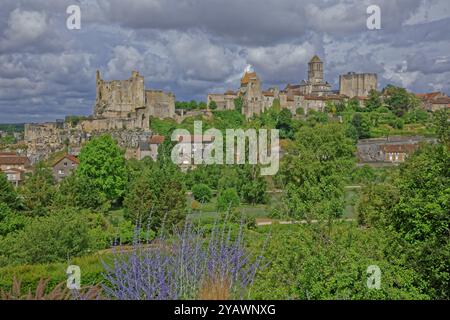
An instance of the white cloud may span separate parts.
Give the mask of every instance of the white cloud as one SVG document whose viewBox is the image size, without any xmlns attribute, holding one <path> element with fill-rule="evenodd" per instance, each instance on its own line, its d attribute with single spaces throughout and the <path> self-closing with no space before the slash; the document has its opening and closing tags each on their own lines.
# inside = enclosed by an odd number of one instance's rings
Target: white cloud
<svg viewBox="0 0 450 320">
<path fill-rule="evenodd" d="M 47 30 L 47 19 L 45 13 L 34 11 L 27 11 L 17 8 L 10 13 L 8 21 L 8 26 L 3 35 L 2 39 L 0 39 L 0 50 L 10 50 L 22 46 L 26 46 L 32 44 L 44 35 Z"/>
</svg>

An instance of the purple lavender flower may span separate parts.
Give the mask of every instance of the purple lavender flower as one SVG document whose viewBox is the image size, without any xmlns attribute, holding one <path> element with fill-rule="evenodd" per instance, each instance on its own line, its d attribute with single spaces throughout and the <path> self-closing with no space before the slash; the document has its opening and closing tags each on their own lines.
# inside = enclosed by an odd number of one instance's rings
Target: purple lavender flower
<svg viewBox="0 0 450 320">
<path fill-rule="evenodd" d="M 243 222 L 239 227 L 236 235 L 232 236 L 233 230 L 231 226 L 226 223 L 221 224 L 216 221 L 209 235 L 205 235 L 205 230 L 197 228 L 192 223 L 186 222 L 182 230 L 175 228 L 170 238 L 165 236 L 166 232 L 161 232 L 156 239 L 143 243 L 139 238 L 140 229 L 136 228 L 136 236 L 131 250 L 126 250 L 121 246 L 112 248 L 114 256 L 112 264 L 103 263 L 105 268 L 105 279 L 108 284 L 103 286 L 105 293 L 112 298 L 124 300 L 161 300 L 211 298 L 217 297 L 242 298 L 253 281 L 257 270 L 262 266 L 262 255 L 252 258 L 245 248 L 243 237 Z"/>
</svg>

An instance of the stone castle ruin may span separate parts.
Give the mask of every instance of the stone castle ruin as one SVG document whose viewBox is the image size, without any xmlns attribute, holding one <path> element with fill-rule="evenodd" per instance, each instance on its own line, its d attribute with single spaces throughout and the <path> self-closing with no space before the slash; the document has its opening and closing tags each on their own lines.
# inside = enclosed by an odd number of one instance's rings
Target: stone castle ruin
<svg viewBox="0 0 450 320">
<path fill-rule="evenodd" d="M 107 132 L 114 136 L 129 155 L 134 154 L 134 150 L 142 139 L 146 139 L 151 136 L 150 125 L 150 118 L 175 118 L 175 97 L 171 92 L 167 93 L 160 90 L 145 89 L 143 77 L 137 71 L 133 71 L 131 77 L 126 80 L 116 80 L 108 81 L 101 79 L 100 72 L 96 72 L 96 97 L 93 114 L 75 124 L 68 122 L 62 121 L 25 125 L 24 139 L 28 148 L 28 156 L 33 163 L 46 158 L 50 154 L 69 146 L 76 147 L 80 146 L 92 137 Z"/>
<path fill-rule="evenodd" d="M 124 80 L 118 80 L 106 81 L 102 79 L 98 70 L 96 76 L 96 99 L 94 109 L 94 119 L 133 119 L 136 127 L 148 130 L 150 117 L 163 118 L 173 118 L 175 114 L 175 97 L 172 93 L 168 93 L 158 90 L 146 90 L 144 84 L 144 77 L 140 75 L 136 70 L 132 72 L 131 78 Z"/>
</svg>

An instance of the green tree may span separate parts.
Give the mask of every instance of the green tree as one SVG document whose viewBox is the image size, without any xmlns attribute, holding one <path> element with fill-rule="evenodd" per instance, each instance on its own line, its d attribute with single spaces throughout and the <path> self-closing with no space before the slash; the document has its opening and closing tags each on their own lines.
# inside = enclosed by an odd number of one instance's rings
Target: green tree
<svg viewBox="0 0 450 320">
<path fill-rule="evenodd" d="M 222 212 L 228 211 L 233 209 L 239 206 L 240 202 L 240 200 L 237 192 L 236 189 L 232 188 L 228 188 L 220 192 L 217 202 L 217 209 Z"/>
<path fill-rule="evenodd" d="M 242 97 L 237 97 L 239 98 L 234 99 L 234 102 L 235 110 L 239 112 L 240 114 L 242 111 L 243 105 L 244 101 L 243 101 Z"/>
<path fill-rule="evenodd" d="M 352 124 L 355 128 L 359 139 L 371 138 L 370 137 L 371 122 L 368 115 L 367 114 L 359 113 L 355 113 L 352 119 Z"/>
<path fill-rule="evenodd" d="M 400 117 L 410 110 L 416 108 L 418 105 L 418 100 L 413 94 L 409 93 L 406 89 L 389 85 L 383 90 L 383 94 L 385 97 L 385 102 L 390 110 Z"/>
<path fill-rule="evenodd" d="M 218 109 L 217 108 L 217 103 L 215 101 L 211 101 L 209 104 L 209 109 L 214 110 Z"/>
<path fill-rule="evenodd" d="M 31 264 L 46 263 L 58 261 L 65 261 L 69 258 L 71 258 L 85 254 L 92 248 L 99 248 L 93 239 L 90 230 L 92 226 L 88 218 L 88 214 L 72 209 L 68 209 L 56 212 L 44 217 L 36 217 L 21 230 L 17 232 L 8 234 L 5 238 L 0 241 L 0 256 L 6 257 L 10 263 L 21 264 Z"/>
<path fill-rule="evenodd" d="M 182 176 L 177 167 L 169 162 L 155 164 L 151 167 L 144 170 L 141 175 L 130 182 L 127 193 L 124 200 L 125 214 L 126 218 L 136 223 L 140 223 L 144 226 L 149 226 L 154 230 L 160 227 L 164 221 L 166 226 L 175 225 L 185 218 L 187 202 L 186 195 L 186 190 L 182 180 Z"/>
<path fill-rule="evenodd" d="M 318 125 L 313 128 L 309 127 L 302 127 L 297 134 L 293 144 L 284 158 L 281 165 L 281 175 L 286 192 L 284 202 L 290 217 L 296 219 L 309 219 L 318 218 L 329 219 L 342 216 L 344 205 L 344 180 L 354 165 L 354 142 L 346 136 L 346 131 L 344 126 L 334 123 L 323 125 Z"/>
<path fill-rule="evenodd" d="M 103 192 L 93 184 L 85 176 L 74 174 L 65 179 L 61 182 L 53 204 L 56 208 L 75 207 L 105 212 L 110 208 L 110 203 Z"/>
<path fill-rule="evenodd" d="M 19 190 L 19 192 L 22 196 L 25 208 L 34 216 L 41 216 L 47 214 L 54 199 L 56 192 L 53 175 L 51 170 L 45 163 L 41 162 L 36 164 L 31 175 L 25 181 L 24 185 Z"/>
<path fill-rule="evenodd" d="M 91 183 L 93 187 L 101 192 L 109 201 L 113 201 L 119 199 L 123 196 L 127 180 L 127 176 L 125 160 L 123 152 L 119 147 L 116 141 L 109 135 L 104 135 L 93 139 L 86 144 L 82 149 L 79 156 L 80 164 L 77 169 L 76 174 L 80 176 L 85 181 Z"/>
<path fill-rule="evenodd" d="M 280 130 L 280 138 L 285 139 L 291 139 L 293 138 L 295 133 L 293 129 L 292 122 L 292 116 L 291 112 L 287 109 L 283 109 L 279 112 L 276 124 L 276 129 Z"/>
<path fill-rule="evenodd" d="M 440 110 L 434 113 L 433 116 L 433 124 L 434 130 L 440 142 L 449 148 L 450 148 L 450 111 L 447 109 L 443 110 Z"/>
<path fill-rule="evenodd" d="M 14 189 L 12 185 L 7 179 L 6 175 L 1 172 L 0 173 L 0 203 L 3 203 L 7 205 L 12 208 L 17 208 L 18 206 L 18 199 L 17 194 Z"/>
<path fill-rule="evenodd" d="M 192 188 L 192 192 L 195 199 L 196 200 L 202 203 L 205 203 L 210 201 L 212 197 L 212 192 L 210 188 L 205 184 L 195 184 Z"/>
<path fill-rule="evenodd" d="M 15 212 L 9 207 L 4 203 L 0 203 L 0 237 L 5 236 L 10 233 L 22 229 L 26 225 L 29 220 L 30 219 L 21 213 Z"/>
<path fill-rule="evenodd" d="M 267 199 L 266 195 L 267 187 L 267 183 L 265 179 L 260 174 L 260 167 L 253 165 L 243 165 L 239 171 L 239 175 L 241 183 L 238 190 L 241 199 L 246 202 L 252 204 L 257 204 L 266 203 Z"/>
<path fill-rule="evenodd" d="M 382 97 L 381 93 L 376 90 L 371 90 L 370 89 L 369 94 L 365 103 L 365 106 L 368 112 L 372 111 L 382 106 L 382 102 L 381 97 Z"/>
</svg>

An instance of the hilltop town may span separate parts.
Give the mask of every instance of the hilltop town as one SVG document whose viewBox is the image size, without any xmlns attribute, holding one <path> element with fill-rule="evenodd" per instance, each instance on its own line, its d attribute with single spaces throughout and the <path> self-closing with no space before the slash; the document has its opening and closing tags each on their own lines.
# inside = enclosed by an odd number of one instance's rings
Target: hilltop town
<svg viewBox="0 0 450 320">
<path fill-rule="evenodd" d="M 324 63 L 316 54 L 308 64 L 307 80 L 302 80 L 297 84 L 288 84 L 281 90 L 276 87 L 264 88 L 263 83 L 257 73 L 250 68 L 245 69 L 237 90 L 228 90 L 224 93 L 211 93 L 206 96 L 206 108 L 202 110 L 190 110 L 176 109 L 176 98 L 173 92 L 145 88 L 144 77 L 134 70 L 128 80 L 103 80 L 99 70 L 96 74 L 96 96 L 92 115 L 88 117 L 72 117 L 54 122 L 25 124 L 22 144 L 27 147 L 18 156 L 26 156 L 31 164 L 47 159 L 52 153 L 67 149 L 70 155 L 77 156 L 82 145 L 93 137 L 106 133 L 111 134 L 125 151 L 126 158 L 141 158 L 151 152 L 153 159 L 161 139 L 151 128 L 151 119 L 170 119 L 179 123 L 192 116 L 210 116 L 213 111 L 238 110 L 248 119 L 257 116 L 274 106 L 289 110 L 293 116 L 298 115 L 300 109 L 303 115 L 327 109 L 327 105 L 335 105 L 353 100 L 363 107 L 371 91 L 378 90 L 378 74 L 349 72 L 339 76 L 339 90 L 332 90 L 330 83 L 326 81 Z M 436 111 L 450 106 L 450 98 L 442 93 L 416 94 L 421 104 L 421 108 L 428 111 Z M 416 144 L 421 138 L 413 137 L 411 138 L 397 138 L 394 144 Z M 368 148 L 362 145 L 360 152 L 360 159 L 371 159 L 370 152 L 362 152 Z M 377 151 L 386 143 L 366 141 L 370 145 L 376 144 Z M 371 157 L 383 162 L 385 156 Z M 408 147 L 399 147 L 404 149 L 413 150 Z M 159 141 L 156 145 L 151 141 Z"/>
</svg>

